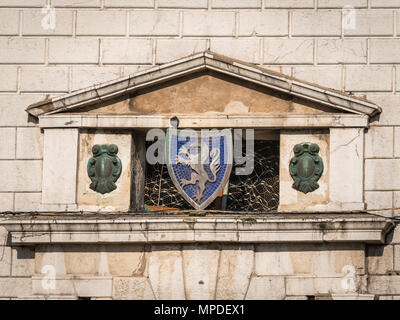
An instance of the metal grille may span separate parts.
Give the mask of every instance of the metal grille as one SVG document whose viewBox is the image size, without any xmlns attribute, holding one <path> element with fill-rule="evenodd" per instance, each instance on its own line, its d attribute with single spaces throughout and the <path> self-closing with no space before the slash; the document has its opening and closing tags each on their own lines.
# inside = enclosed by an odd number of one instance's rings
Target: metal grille
<svg viewBox="0 0 400 320">
<path fill-rule="evenodd" d="M 266 141 L 256 140 L 254 144 L 254 169 L 251 175 L 243 176 L 239 176 L 235 175 L 236 164 L 232 168 L 232 172 L 229 181 L 229 187 L 227 205 L 227 210 L 234 211 L 275 211 L 279 203 L 279 141 Z M 146 169 L 145 194 L 145 202 L 146 206 L 186 209 L 193 209 L 178 192 L 169 176 L 166 165 L 157 164 L 153 165 L 147 164 Z M 208 209 L 215 209 L 215 201 L 208 206 Z"/>
</svg>

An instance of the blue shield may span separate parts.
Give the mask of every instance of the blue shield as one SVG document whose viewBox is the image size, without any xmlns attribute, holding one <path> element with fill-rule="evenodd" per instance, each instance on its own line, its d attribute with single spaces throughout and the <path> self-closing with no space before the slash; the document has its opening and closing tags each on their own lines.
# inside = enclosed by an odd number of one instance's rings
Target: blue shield
<svg viewBox="0 0 400 320">
<path fill-rule="evenodd" d="M 196 131 L 187 129 L 181 130 L 171 128 L 167 130 L 166 145 L 166 159 L 169 174 L 174 184 L 178 190 L 189 203 L 196 209 L 204 209 L 218 196 L 224 187 L 228 180 L 231 172 L 233 155 L 232 150 L 232 139 L 231 130 L 227 129 L 219 130 L 208 130 Z"/>
</svg>

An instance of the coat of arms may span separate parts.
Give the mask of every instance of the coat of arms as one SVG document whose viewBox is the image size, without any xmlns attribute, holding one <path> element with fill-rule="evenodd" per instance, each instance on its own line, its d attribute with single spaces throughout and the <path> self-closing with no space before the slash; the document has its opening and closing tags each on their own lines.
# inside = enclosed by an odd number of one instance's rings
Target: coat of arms
<svg viewBox="0 0 400 320">
<path fill-rule="evenodd" d="M 170 177 L 178 190 L 189 203 L 196 209 L 204 209 L 215 199 L 224 187 L 230 176 L 233 156 L 232 151 L 232 137 L 230 129 L 205 131 L 201 131 L 168 129 L 167 134 L 166 145 L 167 165 Z"/>
</svg>

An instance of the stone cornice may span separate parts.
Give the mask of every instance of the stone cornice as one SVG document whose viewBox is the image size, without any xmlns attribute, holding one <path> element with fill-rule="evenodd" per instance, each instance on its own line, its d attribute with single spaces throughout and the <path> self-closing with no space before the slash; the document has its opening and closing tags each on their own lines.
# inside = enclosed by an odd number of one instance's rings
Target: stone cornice
<svg viewBox="0 0 400 320">
<path fill-rule="evenodd" d="M 218 114 L 196 115 L 163 114 L 157 115 L 118 115 L 76 114 L 59 114 L 40 116 L 40 127 L 43 128 L 141 128 L 170 128 L 170 119 L 174 116 L 179 117 L 180 128 L 244 128 L 249 127 L 257 129 L 268 128 L 272 128 L 276 129 L 283 128 L 312 128 L 357 127 L 369 127 L 368 116 L 364 115 L 350 114 L 318 114 L 306 115 L 284 114 L 263 114 L 238 115 L 226 115 Z"/>
<path fill-rule="evenodd" d="M 381 108 L 373 103 L 361 98 L 294 78 L 244 62 L 219 55 L 213 52 L 205 51 L 159 66 L 155 67 L 124 77 L 54 98 L 47 99 L 29 106 L 26 111 L 34 117 L 62 112 L 77 112 L 78 109 L 120 96 L 167 81 L 204 70 L 211 70 L 245 80 L 272 89 L 337 109 L 342 112 L 347 112 L 371 116 L 381 112 Z"/>
<path fill-rule="evenodd" d="M 46 215 L 15 215 L 11 217 L 4 216 L 0 221 L 0 225 L 5 227 L 10 233 L 11 245 L 59 244 L 68 243 L 74 244 L 85 243 L 185 243 L 208 242 L 243 243 L 325 242 L 343 242 L 384 243 L 386 234 L 393 228 L 394 224 L 390 219 L 365 213 L 353 214 L 323 214 L 313 213 L 307 214 L 218 215 L 202 216 L 163 215 L 157 216 L 152 214 L 134 215 L 99 214 L 95 215 L 60 214 Z"/>
</svg>

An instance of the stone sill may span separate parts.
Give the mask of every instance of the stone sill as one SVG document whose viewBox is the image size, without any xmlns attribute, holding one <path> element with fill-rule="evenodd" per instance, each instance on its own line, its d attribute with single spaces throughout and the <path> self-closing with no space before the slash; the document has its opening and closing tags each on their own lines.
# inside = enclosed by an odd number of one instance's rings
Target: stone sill
<svg viewBox="0 0 400 320">
<path fill-rule="evenodd" d="M 81 214 L 60 213 L 51 215 L 39 214 L 21 214 L 0 216 L 0 226 L 4 226 L 10 233 L 11 245 L 60 244 L 111 243 L 185 243 L 208 242 L 241 243 L 258 243 L 313 242 L 317 243 L 328 242 L 345 242 L 384 243 L 385 236 L 394 226 L 394 222 L 386 218 L 367 213 L 329 214 L 324 213 L 290 214 L 261 214 L 255 215 L 209 214 L 205 216 L 158 214 L 151 213 L 143 214 Z"/>
</svg>

